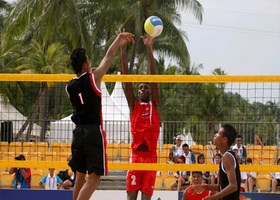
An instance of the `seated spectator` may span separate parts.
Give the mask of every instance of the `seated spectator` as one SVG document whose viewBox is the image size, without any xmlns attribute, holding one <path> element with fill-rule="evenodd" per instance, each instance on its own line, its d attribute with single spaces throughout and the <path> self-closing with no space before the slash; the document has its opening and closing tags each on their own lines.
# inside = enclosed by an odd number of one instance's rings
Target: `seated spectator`
<svg viewBox="0 0 280 200">
<path fill-rule="evenodd" d="M 176 186 L 177 188 L 178 189 L 176 190 L 181 191 L 182 186 L 189 185 L 190 183 L 189 179 L 190 173 L 191 172 L 183 171 L 177 171 L 175 176 L 177 179 L 176 181 L 171 184 L 170 189 L 173 190 L 174 190 Z M 185 164 L 185 158 L 183 155 L 178 158 L 178 164 Z"/>
<path fill-rule="evenodd" d="M 205 190 L 202 192 L 196 193 L 192 193 L 194 192 L 190 191 L 191 189 L 193 184 L 194 185 L 199 185 L 203 184 L 202 172 L 198 171 L 193 171 L 192 174 L 192 185 L 190 186 L 183 192 L 182 199 L 180 200 L 202 200 L 206 197 L 208 196 L 212 196 L 212 192 L 207 190 Z"/>
<path fill-rule="evenodd" d="M 60 188 L 62 183 L 62 180 L 59 178 L 60 177 L 54 174 L 55 169 L 53 168 L 49 168 L 49 174 L 45 175 L 41 180 L 39 184 L 41 187 L 47 190 L 56 190 Z"/>
<path fill-rule="evenodd" d="M 254 186 L 255 188 L 257 173 L 255 172 L 247 172 L 247 178 L 245 182 L 245 192 L 253 192 Z M 252 165 L 253 163 L 251 158 L 247 158 L 245 164 L 248 165 Z"/>
<path fill-rule="evenodd" d="M 65 189 L 71 189 L 69 188 L 74 187 L 75 181 L 75 172 L 73 172 L 72 176 L 68 179 L 63 182 L 61 186 L 62 187 Z"/>
<path fill-rule="evenodd" d="M 56 175 L 63 181 L 67 181 L 66 180 L 70 179 L 69 173 L 72 173 L 68 171 L 70 170 L 68 169 L 64 170 L 60 170 Z"/>
<path fill-rule="evenodd" d="M 247 156 L 247 152 L 246 148 L 242 145 L 242 136 L 240 135 L 239 134 L 236 138 L 236 143 L 232 148 L 232 149 L 236 149 L 237 150 L 237 154 L 241 159 L 241 163 L 245 163 L 245 161 Z"/>
<path fill-rule="evenodd" d="M 245 192 L 245 183 L 247 179 L 247 173 L 245 172 L 240 172 L 241 178 L 240 192 Z M 243 158 L 239 157 L 240 156 L 236 154 L 237 161 L 238 161 L 241 166 L 242 159 Z"/>
<path fill-rule="evenodd" d="M 210 181 L 210 172 L 208 171 L 203 171 L 202 173 L 203 183 L 204 183 L 208 184 Z M 197 157 L 197 163 L 200 164 L 206 164 L 205 162 L 205 158 L 203 154 L 199 154 Z"/>
<path fill-rule="evenodd" d="M 182 139 L 183 139 L 181 135 L 178 135 L 176 138 L 176 140 L 175 145 L 172 146 L 170 150 L 169 157 L 169 159 L 175 163 L 178 163 L 178 157 L 182 155 L 183 155 L 182 144 Z"/>
<path fill-rule="evenodd" d="M 184 143 L 182 147 L 183 149 L 183 154 L 185 158 L 186 161 L 184 162 L 187 164 L 195 164 L 196 162 L 195 156 L 193 152 L 189 149 L 189 145 L 186 143 L 185 144 Z"/>
<path fill-rule="evenodd" d="M 214 172 L 210 172 L 211 185 L 212 184 L 217 184 L 218 182 L 218 171 L 212 171 Z M 214 158 L 214 164 L 219 164 L 221 160 L 222 156 L 222 154 L 218 153 L 217 152 Z"/>
<path fill-rule="evenodd" d="M 29 168 L 10 168 L 9 170 L 9 174 L 14 174 L 15 172 L 14 181 L 14 188 L 17 189 L 30 189 L 31 181 L 31 169 Z M 21 161 L 25 161 L 26 160 L 24 154 L 23 156 L 22 154 L 16 157 L 15 156 L 15 160 Z"/>
<path fill-rule="evenodd" d="M 65 189 L 71 189 L 69 188 L 74 187 L 76 178 L 75 173 L 75 171 L 72 171 L 72 176 L 69 178 L 65 180 L 64 179 L 64 183 L 63 181 L 61 188 L 62 187 Z M 71 160 L 72 156 L 73 155 L 71 155 L 67 157 L 67 162 L 69 162 Z"/>
<path fill-rule="evenodd" d="M 280 172 L 275 172 L 270 174 L 272 175 L 271 178 L 272 176 L 271 180 L 272 192 L 276 192 L 277 186 L 280 186 Z M 276 164 L 279 165 L 280 165 L 280 158 L 278 158 Z"/>
</svg>

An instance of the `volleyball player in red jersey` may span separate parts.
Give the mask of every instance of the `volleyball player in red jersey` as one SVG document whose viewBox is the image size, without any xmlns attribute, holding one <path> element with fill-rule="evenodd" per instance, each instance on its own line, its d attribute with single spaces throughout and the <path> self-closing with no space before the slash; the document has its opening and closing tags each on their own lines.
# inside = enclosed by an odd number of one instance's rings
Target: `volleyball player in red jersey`
<svg viewBox="0 0 280 200">
<path fill-rule="evenodd" d="M 108 175 L 106 149 L 106 134 L 103 128 L 101 98 L 101 92 L 100 87 L 102 78 L 106 73 L 118 49 L 118 47 L 130 41 L 134 42 L 133 34 L 125 32 L 118 35 L 107 51 L 106 54 L 97 68 L 91 73 L 91 68 L 88 56 L 86 54 L 86 50 L 82 48 L 76 48 L 72 53 L 70 57 L 72 67 L 76 75 L 67 85 L 66 90 L 70 98 L 74 111 L 71 120 L 75 123 L 76 127 L 73 131 L 73 139 L 71 148 L 72 152 L 72 157 L 69 163 L 69 165 L 75 173 L 76 179 L 73 191 L 73 200 L 88 200 L 99 184 L 101 175 Z M 88 178 L 86 182 L 85 181 L 86 173 L 88 173 Z"/>
<path fill-rule="evenodd" d="M 130 116 L 132 137 L 133 141 L 131 146 L 132 150 L 132 154 L 130 160 L 131 163 L 157 163 L 157 145 L 160 129 L 160 121 L 159 112 L 160 108 L 159 101 L 159 89 L 156 83 L 139 83 L 138 92 L 139 101 L 135 96 L 133 92 L 133 87 L 131 82 L 125 84 L 125 93 L 130 110 Z M 156 175 L 156 171 L 128 170 L 126 183 L 127 199 L 130 200 L 136 200 L 139 191 L 142 191 L 142 200 L 150 200 L 153 194 Z M 142 37 L 144 43 L 147 49 L 148 54 L 150 74 L 156 74 L 155 63 L 152 48 L 155 38 L 148 35 L 147 37 Z M 121 46 L 122 68 L 123 74 L 129 74 L 126 52 L 126 45 Z"/>
<path fill-rule="evenodd" d="M 212 194 L 212 192 L 208 190 L 205 190 L 201 192 L 194 193 L 189 191 L 191 187 L 189 187 L 183 192 L 182 199 L 183 200 L 203 200 L 205 197 L 213 195 Z M 201 171 L 193 171 L 192 174 L 192 185 L 194 185 L 203 184 L 203 180 L 202 173 Z"/>
</svg>

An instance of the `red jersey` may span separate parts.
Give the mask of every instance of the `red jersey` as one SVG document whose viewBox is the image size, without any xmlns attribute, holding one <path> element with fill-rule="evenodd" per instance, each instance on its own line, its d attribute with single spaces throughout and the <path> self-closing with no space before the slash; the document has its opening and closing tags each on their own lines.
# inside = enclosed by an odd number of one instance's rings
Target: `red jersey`
<svg viewBox="0 0 280 200">
<path fill-rule="evenodd" d="M 131 129 L 133 141 L 132 144 L 132 151 L 135 151 L 139 145 L 141 145 L 145 141 L 150 152 L 156 153 L 157 145 L 157 141 L 159 136 L 160 128 L 160 118 L 156 110 L 156 108 L 152 101 L 151 100 L 147 103 L 145 103 L 136 101 L 134 107 L 133 112 L 131 116 Z"/>
<path fill-rule="evenodd" d="M 201 200 L 206 197 L 208 196 L 212 196 L 212 192 L 207 190 L 204 191 L 200 193 L 194 193 L 187 191 L 189 190 L 189 186 L 186 190 L 185 195 L 186 195 L 186 199 L 189 200 Z"/>
</svg>

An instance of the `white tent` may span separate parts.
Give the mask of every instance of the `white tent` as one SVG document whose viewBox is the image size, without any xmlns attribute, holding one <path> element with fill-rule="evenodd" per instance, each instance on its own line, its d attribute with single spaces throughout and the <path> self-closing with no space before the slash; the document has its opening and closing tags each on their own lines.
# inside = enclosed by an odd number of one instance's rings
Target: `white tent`
<svg viewBox="0 0 280 200">
<path fill-rule="evenodd" d="M 104 125 L 104 130 L 106 131 L 107 137 L 107 141 L 110 143 L 114 142 L 117 143 L 130 143 L 130 138 L 131 138 L 129 129 L 130 127 L 129 117 L 129 113 L 127 102 L 123 92 L 123 90 L 120 82 L 117 82 L 112 93 L 113 97 L 114 95 L 114 99 L 110 95 L 107 90 L 106 86 L 104 82 L 103 81 L 101 85 L 102 95 L 102 109 Z M 126 110 L 124 105 L 127 105 L 127 109 Z M 117 102 L 113 101 L 116 100 Z M 116 95 L 121 95 L 119 96 Z"/>
<path fill-rule="evenodd" d="M 129 121 L 129 114 L 127 102 L 125 97 L 122 99 L 116 95 L 120 94 L 122 93 L 117 91 L 123 90 L 121 84 L 116 84 L 118 88 L 115 87 L 112 93 L 114 95 L 114 99 L 111 97 L 107 90 L 106 86 L 104 82 L 103 81 L 101 85 L 102 95 L 102 106 L 103 120 L 124 121 Z M 127 110 L 123 107 L 126 106 L 127 106 Z M 113 101 L 116 100 L 117 102 Z M 125 103 L 126 101 L 126 105 Z"/>
<path fill-rule="evenodd" d="M 113 94 L 118 100 L 116 104 L 108 92 L 106 86 L 104 82 L 101 83 L 102 99 L 102 111 L 103 115 L 104 129 L 107 134 L 107 141 L 110 143 L 114 142 L 117 143 L 130 143 L 130 138 L 131 138 L 129 129 L 130 127 L 128 107 L 126 110 L 122 101 L 126 101 L 124 94 L 121 94 L 122 90 L 121 84 L 116 83 Z M 49 142 L 58 141 L 68 142 L 72 140 L 72 131 L 75 126 L 71 119 L 71 115 L 67 117 L 57 121 L 51 123 L 50 128 L 50 137 Z M 116 95 L 119 95 L 123 98 L 120 98 Z"/>
<path fill-rule="evenodd" d="M 8 102 L 6 103 L 3 102 L 3 99 L 0 95 L 0 121 L 2 122 L 7 121 L 11 121 L 12 123 L 13 131 L 13 137 L 17 134 L 25 122 L 27 118 L 23 115 L 13 106 Z M 33 125 L 33 129 L 31 133 L 32 136 L 40 136 L 41 127 L 35 124 Z"/>
<path fill-rule="evenodd" d="M 116 82 L 114 89 L 111 95 L 111 97 L 114 103 L 125 117 L 128 118 L 130 113 L 126 97 L 125 96 L 124 91 L 123 91 L 121 82 Z"/>
<path fill-rule="evenodd" d="M 129 118 L 129 113 L 130 113 L 127 100 L 125 96 L 125 95 L 124 91 L 122 87 L 122 83 L 121 82 L 117 82 L 116 81 L 115 86 L 111 95 L 111 97 L 114 103 L 119 109 L 123 115 L 125 115 L 126 118 Z M 118 72 L 118 75 L 120 75 L 120 72 Z"/>
<path fill-rule="evenodd" d="M 190 146 L 197 144 L 195 142 L 195 140 L 194 142 L 192 135 L 191 137 L 190 129 L 186 135 L 185 131 L 185 127 L 183 130 L 183 143 L 182 141 L 183 144 L 186 143 Z"/>
<path fill-rule="evenodd" d="M 71 120 L 71 115 L 60 120 L 53 122 L 51 122 L 50 127 L 50 133 L 49 142 L 51 143 L 55 141 L 66 142 L 71 142 L 72 140 L 72 132 L 75 127 L 75 125 Z"/>
</svg>

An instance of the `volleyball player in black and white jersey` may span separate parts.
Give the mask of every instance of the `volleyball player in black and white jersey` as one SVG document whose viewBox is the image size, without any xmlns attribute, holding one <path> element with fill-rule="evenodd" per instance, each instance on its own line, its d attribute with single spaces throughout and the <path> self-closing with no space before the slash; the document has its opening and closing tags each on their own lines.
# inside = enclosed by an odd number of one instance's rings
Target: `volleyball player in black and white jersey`
<svg viewBox="0 0 280 200">
<path fill-rule="evenodd" d="M 205 190 L 218 191 L 217 193 L 211 196 L 204 198 L 204 200 L 219 200 L 217 199 L 226 200 L 239 200 L 240 194 L 240 188 L 241 180 L 239 164 L 236 158 L 234 152 L 230 148 L 234 142 L 237 135 L 235 128 L 229 124 L 225 124 L 219 129 L 218 133 L 215 134 L 214 139 L 214 143 L 219 150 L 222 154 L 222 158 L 220 163 L 218 184 L 202 185 L 189 186 L 193 188 L 188 191 L 195 192 L 201 192 Z"/>
<path fill-rule="evenodd" d="M 68 94 L 74 110 L 71 120 L 77 125 L 73 131 L 72 152 L 72 158 L 69 162 L 69 166 L 76 172 L 76 181 L 73 190 L 73 200 L 84 200 L 89 199 L 99 184 L 101 174 L 102 175 L 107 175 L 108 171 L 107 167 L 106 144 L 106 134 L 103 130 L 101 98 L 101 92 L 100 87 L 102 78 L 107 71 L 111 62 L 117 51 L 119 46 L 130 41 L 134 43 L 133 34 L 127 32 L 123 32 L 118 34 L 106 53 L 99 66 L 91 73 L 91 69 L 89 59 L 86 54 L 86 50 L 82 48 L 78 48 L 73 51 L 70 57 L 72 67 L 75 72 L 76 77 L 70 81 L 66 87 L 66 91 Z M 86 172 L 88 174 L 88 178 L 86 182 L 85 181 Z"/>
</svg>

